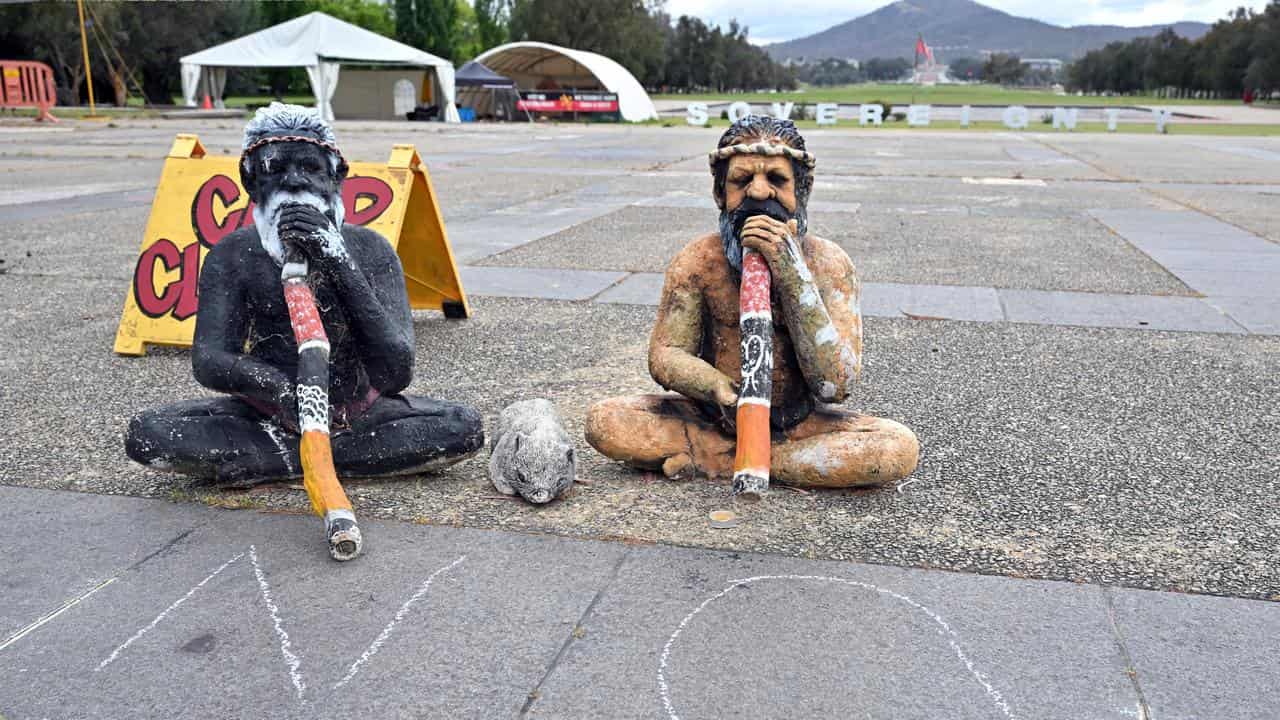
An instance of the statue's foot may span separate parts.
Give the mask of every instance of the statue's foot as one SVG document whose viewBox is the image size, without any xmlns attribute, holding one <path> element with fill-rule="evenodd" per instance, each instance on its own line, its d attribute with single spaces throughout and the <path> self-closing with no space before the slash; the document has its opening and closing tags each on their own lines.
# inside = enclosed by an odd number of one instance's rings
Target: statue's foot
<svg viewBox="0 0 1280 720">
<path fill-rule="evenodd" d="M 675 480 L 684 480 L 692 478 L 694 476 L 696 469 L 692 459 L 687 453 L 680 453 L 666 459 L 663 463 L 662 470 L 664 474 L 668 479 Z"/>
<path fill-rule="evenodd" d="M 362 535 L 350 510 L 332 510 L 326 516 L 326 533 L 328 540 L 330 554 L 333 559 L 339 561 L 345 561 L 352 560 L 362 552 Z"/>
</svg>

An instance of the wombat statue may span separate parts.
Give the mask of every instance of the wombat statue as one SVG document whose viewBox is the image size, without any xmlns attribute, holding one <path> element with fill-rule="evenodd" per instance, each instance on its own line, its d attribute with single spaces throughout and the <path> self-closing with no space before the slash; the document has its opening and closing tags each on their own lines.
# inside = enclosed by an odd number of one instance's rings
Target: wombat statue
<svg viewBox="0 0 1280 720">
<path fill-rule="evenodd" d="M 532 503 L 544 504 L 560 496 L 573 484 L 576 474 L 576 453 L 554 404 L 544 399 L 535 399 L 513 403 L 502 411 L 496 429 L 492 434 L 489 474 L 492 483 L 499 492 L 508 495 L 518 494 Z"/>
</svg>

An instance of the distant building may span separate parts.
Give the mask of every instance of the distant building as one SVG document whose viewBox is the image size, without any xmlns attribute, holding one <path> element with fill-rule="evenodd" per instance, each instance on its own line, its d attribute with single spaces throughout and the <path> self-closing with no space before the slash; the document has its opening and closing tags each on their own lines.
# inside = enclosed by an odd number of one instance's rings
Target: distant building
<svg viewBox="0 0 1280 720">
<path fill-rule="evenodd" d="M 1056 73 L 1062 69 L 1064 64 L 1062 60 L 1054 58 L 1021 58 L 1022 64 L 1027 65 L 1030 70 L 1041 70 Z"/>
</svg>

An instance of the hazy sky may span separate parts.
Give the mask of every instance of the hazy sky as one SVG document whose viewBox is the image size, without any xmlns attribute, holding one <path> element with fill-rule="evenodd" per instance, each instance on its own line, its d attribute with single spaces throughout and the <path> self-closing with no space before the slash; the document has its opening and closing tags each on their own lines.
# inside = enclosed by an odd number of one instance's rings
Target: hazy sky
<svg viewBox="0 0 1280 720">
<path fill-rule="evenodd" d="M 799 0 L 787 3 L 785 13 L 779 13 L 779 0 L 667 0 L 667 10 L 674 18 L 686 13 L 720 24 L 726 24 L 733 17 L 748 26 L 753 42 L 764 43 L 792 39 L 808 35 L 865 14 L 887 4 L 891 0 Z M 1261 10 L 1266 0 L 1067 0 L 1062 3 L 1042 0 L 985 0 L 985 4 L 1014 15 L 1028 17 L 1059 25 L 1104 24 L 1139 26 L 1193 20 L 1211 23 L 1222 18 L 1231 10 L 1242 5 Z"/>
</svg>

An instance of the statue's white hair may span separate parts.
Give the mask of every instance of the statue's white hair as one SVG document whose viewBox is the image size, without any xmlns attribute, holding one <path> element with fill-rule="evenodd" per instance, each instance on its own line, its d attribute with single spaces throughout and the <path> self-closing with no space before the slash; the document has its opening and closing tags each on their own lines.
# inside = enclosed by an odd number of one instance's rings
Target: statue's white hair
<svg viewBox="0 0 1280 720">
<path fill-rule="evenodd" d="M 336 146 L 336 137 L 331 126 L 326 122 L 312 109 L 297 105 L 273 102 L 267 107 L 258 109 L 245 128 L 242 149 L 246 149 L 268 135 L 289 134 L 303 134 L 313 136 L 318 140 Z"/>
</svg>

